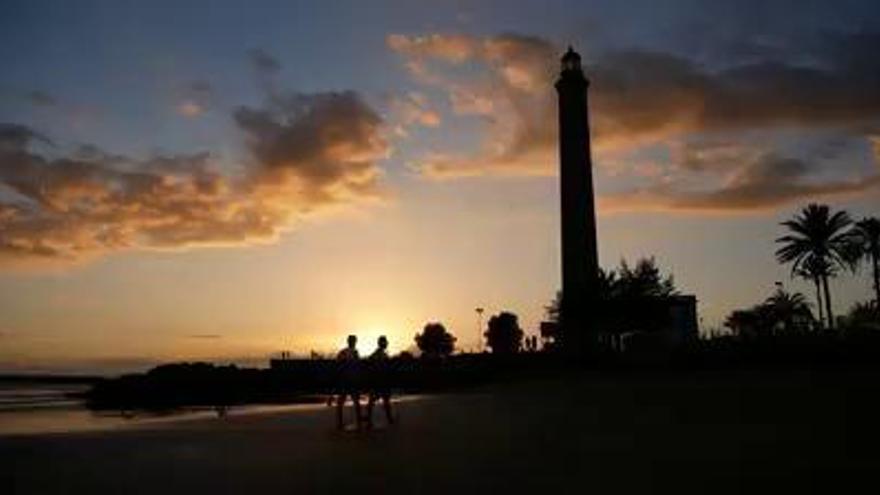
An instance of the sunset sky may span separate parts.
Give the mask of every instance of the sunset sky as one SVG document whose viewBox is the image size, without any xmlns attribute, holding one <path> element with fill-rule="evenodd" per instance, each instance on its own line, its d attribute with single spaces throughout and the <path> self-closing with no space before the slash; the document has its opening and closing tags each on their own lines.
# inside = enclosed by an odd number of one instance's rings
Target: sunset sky
<svg viewBox="0 0 880 495">
<path fill-rule="evenodd" d="M 0 9 L 0 276 L 0 370 L 125 370 L 167 360 L 208 359 L 259 363 L 278 350 L 330 352 L 355 332 L 368 352 L 379 334 L 388 334 L 393 350 L 406 349 L 425 321 L 443 321 L 465 349 L 476 345 L 478 305 L 491 314 L 507 309 L 517 313 L 526 332 L 534 333 L 559 283 L 555 81 L 560 53 L 570 44 L 582 53 L 590 80 L 600 257 L 603 267 L 653 254 L 683 292 L 697 294 L 703 330 L 719 327 L 729 310 L 758 303 L 781 281 L 815 299 L 810 285 L 794 280 L 772 257 L 782 221 L 808 202 L 826 202 L 860 217 L 880 214 L 880 8 L 876 1 L 683 1 L 275 2 L 5 1 Z M 870 296 L 869 279 L 845 274 L 831 283 L 837 313 Z"/>
</svg>

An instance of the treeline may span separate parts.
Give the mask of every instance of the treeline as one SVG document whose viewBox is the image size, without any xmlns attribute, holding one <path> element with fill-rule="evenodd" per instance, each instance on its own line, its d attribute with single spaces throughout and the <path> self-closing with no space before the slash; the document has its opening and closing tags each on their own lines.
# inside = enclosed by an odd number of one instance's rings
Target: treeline
<svg viewBox="0 0 880 495">
<path fill-rule="evenodd" d="M 644 346 L 633 346 L 621 352 L 603 348 L 592 355 L 575 358 L 569 355 L 544 352 L 505 354 L 461 354 L 438 358 L 425 357 L 415 358 L 405 353 L 391 359 L 387 378 L 396 394 L 434 393 L 514 380 L 567 375 L 574 371 L 599 373 L 605 375 L 640 373 L 688 373 L 710 370 L 877 368 L 880 364 L 880 332 L 826 332 L 792 334 L 758 335 L 751 338 L 731 336 L 691 341 L 673 350 Z M 286 360 L 286 365 L 270 369 L 254 369 L 198 363 L 173 364 L 160 366 L 144 374 L 129 375 L 98 383 L 87 395 L 89 407 L 101 410 L 169 410 L 182 407 L 204 406 L 210 407 L 252 404 L 318 403 L 336 391 L 337 362 L 327 359 Z"/>
<path fill-rule="evenodd" d="M 440 322 L 428 322 L 413 340 L 419 354 L 404 352 L 392 358 L 387 379 L 398 393 L 424 393 L 582 368 L 605 372 L 637 370 L 672 371 L 766 367 L 802 367 L 880 366 L 880 220 L 871 217 L 855 222 L 849 214 L 823 205 L 809 205 L 791 220 L 782 223 L 787 233 L 778 239 L 777 261 L 791 266 L 791 276 L 810 280 L 816 290 L 814 306 L 804 294 L 786 291 L 780 283 L 775 292 L 757 305 L 732 312 L 725 321 L 731 335 L 688 340 L 673 348 L 649 339 L 631 339 L 629 345 L 599 345 L 587 356 L 561 352 L 552 345 L 538 346 L 536 337 L 526 337 L 515 314 L 505 310 L 489 318 L 482 335 L 492 354 L 455 354 L 457 338 Z M 98 382 L 88 394 L 90 406 L 101 409 L 159 409 L 186 406 L 210 406 L 252 403 L 281 403 L 319 401 L 336 390 L 338 371 L 335 359 L 281 359 L 266 370 L 196 363 L 173 364 L 156 367 L 148 372 Z M 666 326 L 669 311 L 661 301 L 678 295 L 671 275 L 663 275 L 651 257 L 630 266 L 623 260 L 618 269 L 601 272 L 599 284 L 601 307 L 599 335 L 619 336 L 652 333 Z M 844 316 L 833 316 L 829 280 L 844 274 L 855 274 L 867 267 L 873 284 L 875 299 L 858 303 Z M 549 321 L 559 320 L 561 293 L 546 309 Z"/>
<path fill-rule="evenodd" d="M 240 368 L 234 365 L 218 366 L 207 363 L 182 363 L 162 365 L 141 374 L 131 374 L 99 382 L 87 393 L 88 405 L 95 409 L 171 409 L 186 406 L 213 406 L 268 403 L 274 404 L 316 402 L 337 391 L 339 365 L 335 359 L 321 358 L 315 353 L 311 359 L 292 359 L 285 354 L 282 359 L 273 360 L 271 369 Z M 547 368 L 549 360 L 537 354 L 536 338 L 526 338 L 515 314 L 504 311 L 490 318 L 483 336 L 491 353 L 479 354 L 455 354 L 457 340 L 441 322 L 428 322 L 414 338 L 417 354 L 405 351 L 390 359 L 387 379 L 396 391 L 404 393 L 420 393 L 483 383 L 511 373 Z M 365 379 L 368 371 L 367 363 L 363 363 Z"/>
<path fill-rule="evenodd" d="M 142 374 L 132 374 L 99 382 L 87 394 L 87 404 L 94 409 L 134 410 L 138 409 L 159 410 L 198 406 L 227 406 L 241 404 L 276 404 L 322 402 L 326 396 L 337 392 L 338 362 L 328 359 L 287 359 L 268 369 L 240 368 L 234 365 L 218 366 L 207 363 L 183 363 L 163 365 Z M 557 365 L 549 355 L 536 353 L 505 354 L 461 354 L 442 357 L 426 356 L 416 358 L 406 352 L 390 359 L 386 378 L 396 393 L 426 393 L 477 385 L 527 374 L 555 369 Z"/>
<path fill-rule="evenodd" d="M 827 205 L 810 204 L 789 220 L 781 223 L 787 232 L 776 240 L 779 247 L 775 254 L 778 262 L 791 267 L 791 277 L 806 280 L 815 287 L 815 305 L 809 302 L 806 296 L 797 292 L 788 292 L 778 282 L 776 292 L 762 302 L 751 307 L 734 311 L 727 317 L 724 324 L 734 335 L 748 339 L 764 336 L 839 330 L 842 334 L 880 331 L 880 219 L 870 216 L 855 222 L 847 211 L 835 211 Z M 834 317 L 830 280 L 845 274 L 858 275 L 867 268 L 874 294 L 873 300 L 856 302 L 843 317 Z"/>
</svg>

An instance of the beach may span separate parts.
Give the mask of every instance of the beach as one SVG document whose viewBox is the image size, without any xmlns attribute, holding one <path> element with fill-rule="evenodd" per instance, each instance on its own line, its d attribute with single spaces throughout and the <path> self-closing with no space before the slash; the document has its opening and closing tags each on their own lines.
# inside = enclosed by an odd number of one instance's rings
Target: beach
<svg viewBox="0 0 880 495">
<path fill-rule="evenodd" d="M 370 493 L 469 493 L 493 490 L 616 493 L 772 493 L 852 491 L 871 481 L 880 461 L 877 396 L 880 373 L 860 371 L 752 371 L 748 372 L 654 373 L 552 377 L 482 387 L 462 392 L 423 397 L 398 404 L 401 424 L 368 432 L 336 432 L 333 413 L 327 406 L 257 413 L 167 421 L 94 431 L 0 436 L 0 490 L 6 493 L 339 493 L 345 490 Z"/>
</svg>

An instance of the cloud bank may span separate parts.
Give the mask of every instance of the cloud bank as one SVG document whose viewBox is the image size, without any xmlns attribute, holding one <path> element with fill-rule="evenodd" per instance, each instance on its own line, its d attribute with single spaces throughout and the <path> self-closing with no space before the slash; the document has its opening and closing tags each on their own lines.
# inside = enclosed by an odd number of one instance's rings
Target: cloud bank
<svg viewBox="0 0 880 495">
<path fill-rule="evenodd" d="M 383 196 L 377 160 L 387 156 L 390 148 L 383 137 L 382 120 L 355 92 L 274 94 L 263 107 L 238 107 L 233 116 L 253 157 L 233 172 L 220 170 L 210 152 L 163 156 L 144 159 L 110 154 L 94 147 L 81 147 L 72 151 L 60 150 L 51 140 L 26 126 L 0 123 L 0 261 L 40 260 L 77 261 L 116 251 L 135 249 L 176 249 L 194 246 L 235 245 L 270 242 L 308 215 Z"/>
<path fill-rule="evenodd" d="M 594 143 L 600 165 L 603 157 L 702 136 L 716 136 L 759 131 L 841 129 L 866 141 L 880 122 L 880 61 L 873 52 L 880 43 L 880 33 L 846 33 L 819 35 L 804 53 L 787 57 L 791 62 L 753 56 L 747 61 L 711 68 L 677 54 L 638 49 L 601 53 L 584 68 L 592 82 L 590 93 Z M 417 169 L 428 178 L 447 179 L 479 175 L 549 175 L 556 167 L 556 97 L 552 86 L 561 49 L 546 39 L 511 34 L 491 37 L 433 34 L 425 36 L 390 35 L 386 44 L 403 58 L 407 70 L 415 81 L 444 95 L 457 117 L 476 117 L 482 126 L 482 146 L 471 155 L 438 150 L 425 154 Z M 816 195 L 854 194 L 875 187 L 877 170 L 868 170 L 863 177 L 818 181 L 819 164 L 757 148 L 761 157 L 727 162 L 725 167 L 714 167 L 717 181 L 690 194 L 660 183 L 614 195 L 603 203 L 618 205 L 630 200 L 630 207 L 693 210 L 768 208 Z M 687 170 L 687 163 L 678 162 L 668 165 L 678 172 Z M 795 162 L 802 163 L 797 172 L 792 168 Z"/>
<path fill-rule="evenodd" d="M 734 165 L 727 167 L 723 159 L 719 162 L 710 162 L 693 155 L 685 165 L 695 171 L 720 173 L 721 178 L 708 186 L 688 187 L 669 181 L 645 187 L 639 187 L 623 192 L 603 195 L 599 200 L 600 207 L 608 211 L 634 211 L 646 209 L 666 211 L 721 212 L 763 210 L 779 207 L 806 198 L 819 198 L 839 196 L 854 196 L 880 187 L 880 169 L 860 176 L 845 178 L 818 178 L 819 167 L 804 160 L 779 156 L 773 152 L 748 151 L 728 158 L 736 160 Z"/>
</svg>

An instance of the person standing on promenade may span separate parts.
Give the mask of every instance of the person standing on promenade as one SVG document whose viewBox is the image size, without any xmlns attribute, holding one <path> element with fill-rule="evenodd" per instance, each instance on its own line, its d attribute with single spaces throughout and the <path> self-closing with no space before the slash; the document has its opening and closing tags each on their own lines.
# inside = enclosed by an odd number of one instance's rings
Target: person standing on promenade
<svg viewBox="0 0 880 495">
<path fill-rule="evenodd" d="M 338 374 L 338 394 L 336 402 L 337 410 L 337 428 L 340 430 L 344 429 L 343 415 L 345 402 L 350 396 L 354 407 L 357 429 L 361 429 L 361 424 L 362 418 L 360 404 L 360 361 L 359 354 L 356 348 L 358 338 L 354 335 L 349 335 L 347 339 L 347 347 L 342 350 L 337 354 Z"/>
<path fill-rule="evenodd" d="M 369 357 L 370 388 L 367 409 L 367 414 L 366 419 L 368 428 L 372 427 L 372 413 L 374 404 L 378 399 L 382 400 L 387 422 L 390 426 L 394 424 L 394 420 L 390 400 L 391 391 L 390 382 L 390 360 L 387 352 L 388 342 L 386 336 L 380 336 L 377 343 L 377 348 Z"/>
</svg>

